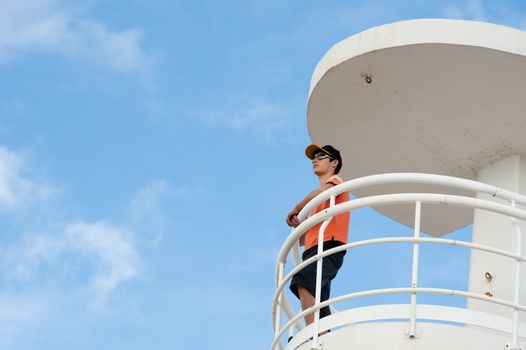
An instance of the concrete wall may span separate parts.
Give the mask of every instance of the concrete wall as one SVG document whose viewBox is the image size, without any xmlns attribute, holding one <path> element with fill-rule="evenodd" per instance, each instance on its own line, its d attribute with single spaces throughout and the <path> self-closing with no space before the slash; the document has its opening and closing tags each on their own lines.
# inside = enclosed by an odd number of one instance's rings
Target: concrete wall
<svg viewBox="0 0 526 350">
<path fill-rule="evenodd" d="M 496 298 L 513 301 L 515 266 L 515 261 L 510 259 L 479 251 L 472 251 L 470 266 L 469 291 L 482 294 L 489 292 Z M 480 210 L 475 210 L 473 225 L 473 242 L 497 248 L 514 252 L 516 248 L 516 239 L 510 218 Z M 505 158 L 481 170 L 478 174 L 478 181 L 523 194 L 526 194 L 526 160 L 522 157 L 517 155 Z M 475 300 L 468 300 L 468 308 L 497 314 L 511 318 L 511 309 Z M 526 271 L 523 271 L 521 299 L 526 302 Z M 489 195 L 479 193 L 476 197 L 508 204 L 504 201 L 498 200 Z M 490 281 L 485 276 L 488 271 L 493 277 Z M 526 244 L 526 239 L 522 239 L 523 252 Z"/>
</svg>

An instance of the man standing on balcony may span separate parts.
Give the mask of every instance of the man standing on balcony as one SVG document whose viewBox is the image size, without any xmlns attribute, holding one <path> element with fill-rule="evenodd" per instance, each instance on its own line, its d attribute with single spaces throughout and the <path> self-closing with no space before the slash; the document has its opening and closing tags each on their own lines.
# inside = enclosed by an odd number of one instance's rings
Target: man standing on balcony
<svg viewBox="0 0 526 350">
<path fill-rule="evenodd" d="M 337 175 L 342 167 L 342 159 L 339 151 L 330 145 L 321 147 L 312 143 L 305 150 L 306 156 L 313 161 L 313 172 L 318 178 L 320 187 L 311 192 L 292 209 L 287 215 L 286 222 L 290 227 L 297 227 L 300 223 L 297 215 L 309 201 L 324 191 L 343 182 L 341 178 Z M 300 300 L 302 310 L 307 309 L 315 304 L 316 276 L 316 263 L 312 263 L 296 274 L 292 279 L 290 289 Z M 338 246 L 347 243 L 349 223 L 349 211 L 333 217 L 324 232 L 323 250 L 327 250 Z M 323 258 L 323 263 L 320 301 L 322 302 L 329 299 L 331 283 L 343 263 L 344 251 Z M 317 254 L 319 232 L 322 222 L 307 231 L 300 239 L 300 244 L 304 246 L 305 250 L 302 257 L 304 261 Z M 319 205 L 311 212 L 310 216 L 329 208 L 331 201 L 327 200 Z M 345 192 L 336 196 L 335 205 L 349 200 L 349 193 Z M 320 318 L 330 315 L 330 307 L 325 307 L 320 310 Z M 307 325 L 314 322 L 314 312 L 305 316 L 305 321 Z"/>
</svg>

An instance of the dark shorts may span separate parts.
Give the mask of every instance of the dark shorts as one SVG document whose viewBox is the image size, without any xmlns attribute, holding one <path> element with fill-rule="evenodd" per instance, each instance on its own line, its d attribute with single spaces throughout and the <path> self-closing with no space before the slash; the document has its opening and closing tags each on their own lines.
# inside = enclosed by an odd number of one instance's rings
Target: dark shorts
<svg viewBox="0 0 526 350">
<path fill-rule="evenodd" d="M 344 256 L 347 251 L 342 251 L 323 258 L 322 273 L 321 302 L 328 300 L 330 295 L 331 282 L 334 278 L 342 265 Z M 310 264 L 294 275 L 291 281 L 290 289 L 299 299 L 299 295 L 297 286 L 299 285 L 305 288 L 315 297 L 316 277 L 317 263 L 315 262 Z M 303 262 L 317 254 L 318 247 L 317 245 L 305 250 L 302 256 Z M 325 241 L 323 245 L 324 251 L 345 244 L 341 242 L 332 240 L 330 241 Z M 331 314 L 329 306 L 320 309 L 320 319 Z"/>
</svg>

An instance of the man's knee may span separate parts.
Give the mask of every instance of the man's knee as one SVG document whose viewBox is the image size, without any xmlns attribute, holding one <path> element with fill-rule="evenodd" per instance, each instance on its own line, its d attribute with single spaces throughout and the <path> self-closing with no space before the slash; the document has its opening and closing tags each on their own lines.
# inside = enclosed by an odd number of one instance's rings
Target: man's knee
<svg viewBox="0 0 526 350">
<path fill-rule="evenodd" d="M 300 296 L 300 298 L 305 297 L 314 297 L 310 291 L 305 287 L 301 285 L 298 285 L 297 287 L 298 293 Z"/>
</svg>

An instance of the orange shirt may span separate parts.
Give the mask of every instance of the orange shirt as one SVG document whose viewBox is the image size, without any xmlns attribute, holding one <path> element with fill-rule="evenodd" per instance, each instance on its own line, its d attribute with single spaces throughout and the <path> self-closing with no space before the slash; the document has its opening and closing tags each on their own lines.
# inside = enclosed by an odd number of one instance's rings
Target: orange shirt
<svg viewBox="0 0 526 350">
<path fill-rule="evenodd" d="M 336 216 L 334 216 L 326 228 L 324 234 L 324 242 L 333 239 L 347 244 L 350 215 L 349 211 Z M 318 244 L 318 240 L 319 230 L 323 222 L 320 222 L 306 232 L 304 243 L 305 249 L 308 249 Z M 330 201 L 329 199 L 316 207 L 310 214 L 311 216 L 324 210 L 330 207 Z M 339 204 L 344 202 L 349 201 L 349 192 L 344 192 L 337 196 L 335 200 L 335 204 Z M 327 184 L 331 183 L 335 185 L 341 184 L 343 181 L 339 176 L 335 175 L 327 180 Z"/>
</svg>

